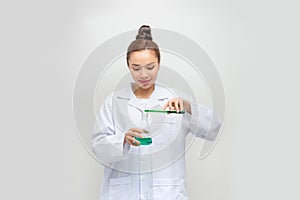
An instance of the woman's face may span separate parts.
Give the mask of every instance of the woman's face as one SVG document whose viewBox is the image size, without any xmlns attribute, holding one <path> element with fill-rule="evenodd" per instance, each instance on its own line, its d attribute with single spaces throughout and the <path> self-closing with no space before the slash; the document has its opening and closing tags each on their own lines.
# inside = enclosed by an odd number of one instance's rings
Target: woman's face
<svg viewBox="0 0 300 200">
<path fill-rule="evenodd" d="M 156 80 L 160 65 L 159 67 L 158 59 L 155 53 L 155 51 L 151 50 L 141 50 L 139 51 L 135 51 L 130 54 L 130 57 L 128 61 L 128 66 L 132 77 L 135 82 L 139 88 L 144 89 L 148 89 L 152 87 Z"/>
</svg>

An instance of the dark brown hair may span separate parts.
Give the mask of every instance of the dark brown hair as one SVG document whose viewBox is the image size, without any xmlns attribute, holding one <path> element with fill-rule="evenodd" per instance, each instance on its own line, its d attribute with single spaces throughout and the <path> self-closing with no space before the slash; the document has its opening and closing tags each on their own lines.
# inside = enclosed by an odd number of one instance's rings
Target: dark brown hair
<svg viewBox="0 0 300 200">
<path fill-rule="evenodd" d="M 127 65 L 129 65 L 130 54 L 135 51 L 150 49 L 154 51 L 158 59 L 158 63 L 160 63 L 160 53 L 158 45 L 153 41 L 152 42 L 152 38 L 150 26 L 144 25 L 142 25 L 139 30 L 135 40 L 130 44 L 127 50 L 127 55 L 126 59 L 127 61 Z"/>
</svg>

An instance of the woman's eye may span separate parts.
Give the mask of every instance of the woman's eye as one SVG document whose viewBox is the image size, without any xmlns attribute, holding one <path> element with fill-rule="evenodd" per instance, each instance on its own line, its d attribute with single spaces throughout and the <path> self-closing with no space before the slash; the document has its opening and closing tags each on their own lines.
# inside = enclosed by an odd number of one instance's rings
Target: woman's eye
<svg viewBox="0 0 300 200">
<path fill-rule="evenodd" d="M 150 70 L 154 69 L 154 66 L 150 67 L 147 69 Z"/>
<path fill-rule="evenodd" d="M 133 68 L 134 71 L 138 71 L 140 69 L 138 68 Z"/>
</svg>

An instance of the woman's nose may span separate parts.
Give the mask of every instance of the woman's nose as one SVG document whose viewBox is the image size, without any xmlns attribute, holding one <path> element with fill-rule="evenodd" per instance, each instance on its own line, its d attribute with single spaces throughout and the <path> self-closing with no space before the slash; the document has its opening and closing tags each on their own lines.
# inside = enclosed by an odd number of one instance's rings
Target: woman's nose
<svg viewBox="0 0 300 200">
<path fill-rule="evenodd" d="M 143 78 L 148 77 L 148 75 L 146 69 L 142 68 L 141 73 L 141 77 Z"/>
</svg>

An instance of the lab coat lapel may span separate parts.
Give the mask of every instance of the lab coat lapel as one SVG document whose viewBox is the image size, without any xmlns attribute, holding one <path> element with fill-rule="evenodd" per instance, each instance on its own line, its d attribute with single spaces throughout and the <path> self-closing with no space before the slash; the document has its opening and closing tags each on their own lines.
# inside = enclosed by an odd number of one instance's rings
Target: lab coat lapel
<svg viewBox="0 0 300 200">
<path fill-rule="evenodd" d="M 121 131 L 126 131 L 132 127 L 135 127 L 135 125 L 130 119 L 130 117 L 128 111 L 128 106 L 130 106 L 136 109 L 141 112 L 141 115 L 143 113 L 145 108 L 137 104 L 138 99 L 136 97 L 133 91 L 132 90 L 132 84 L 134 83 L 130 83 L 129 86 L 123 89 L 116 91 L 114 95 L 113 111 L 116 122 L 118 126 Z M 161 102 L 162 102 L 169 98 L 170 95 L 168 91 L 160 85 L 156 84 L 154 90 L 149 99 L 147 106 L 149 109 L 154 107 L 161 106 Z"/>
</svg>

